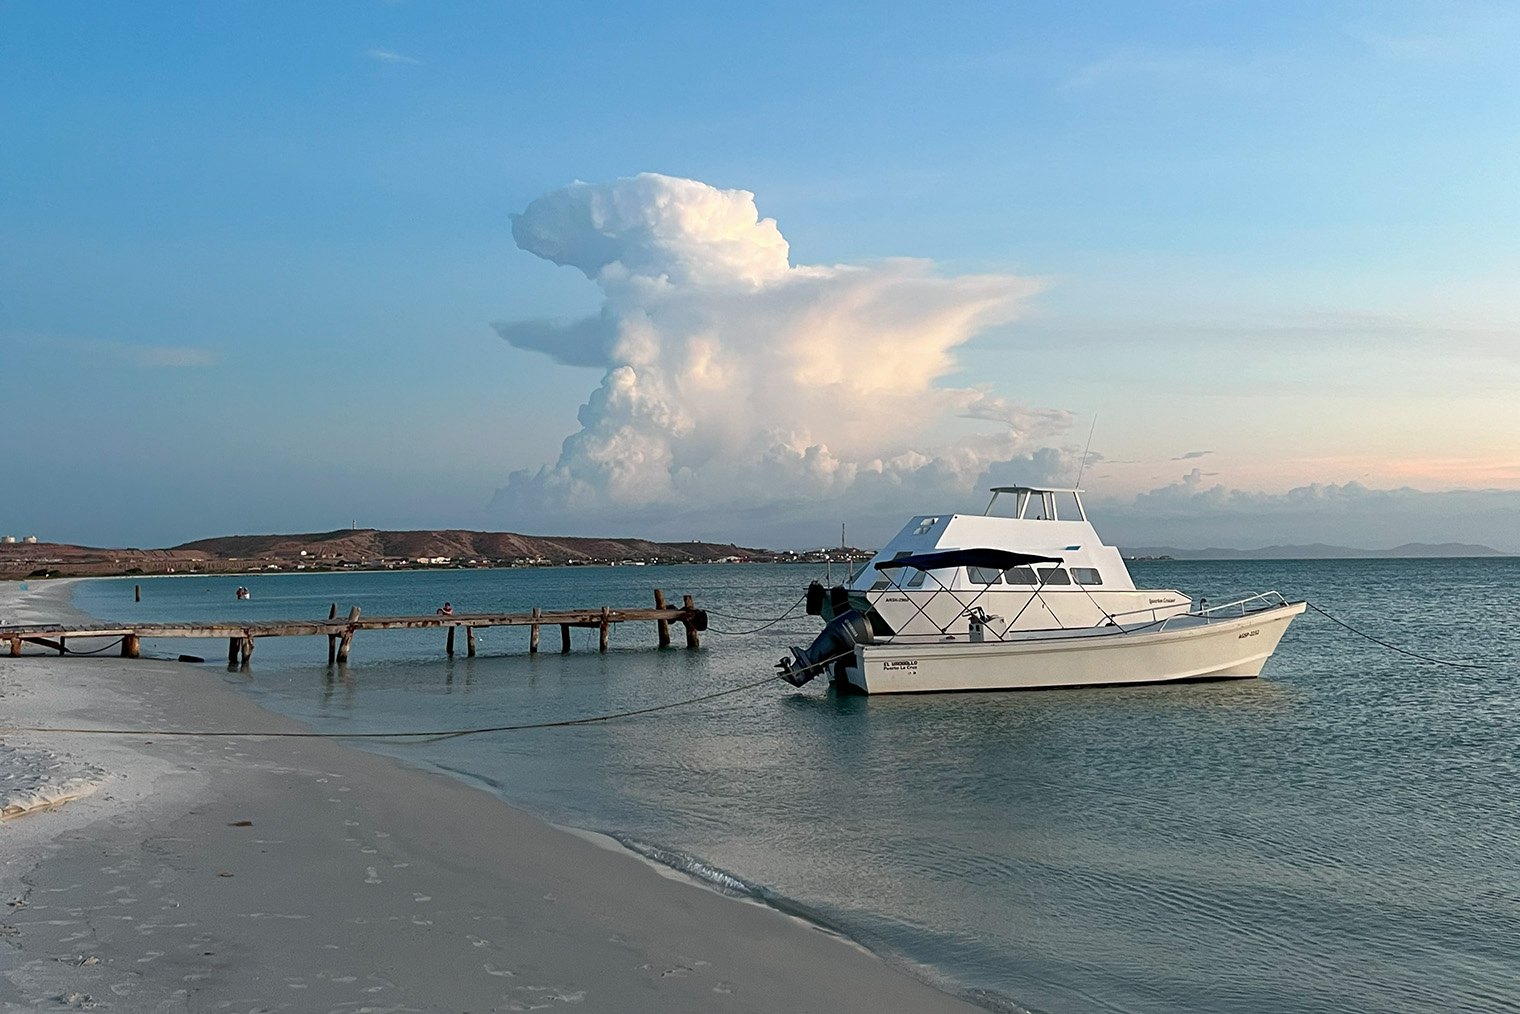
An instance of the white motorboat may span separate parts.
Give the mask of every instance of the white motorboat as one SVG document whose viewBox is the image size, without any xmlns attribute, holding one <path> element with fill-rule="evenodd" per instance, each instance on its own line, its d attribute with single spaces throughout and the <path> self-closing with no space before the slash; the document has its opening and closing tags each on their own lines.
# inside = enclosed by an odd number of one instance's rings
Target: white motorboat
<svg viewBox="0 0 1520 1014">
<path fill-rule="evenodd" d="M 816 583 L 810 590 L 808 609 L 829 621 L 813 645 L 778 663 L 783 678 L 798 686 L 831 669 L 840 690 L 868 693 L 1017 689 L 1257 677 L 1293 618 L 1306 608 L 1274 591 L 1219 605 L 1196 604 L 1180 591 L 1136 589 L 1118 550 L 1101 542 L 1085 514 L 1079 489 L 997 487 L 984 515 L 929 515 L 914 517 L 849 584 L 826 591 Z M 993 514 L 1000 497 L 1014 498 L 1010 516 Z"/>
</svg>

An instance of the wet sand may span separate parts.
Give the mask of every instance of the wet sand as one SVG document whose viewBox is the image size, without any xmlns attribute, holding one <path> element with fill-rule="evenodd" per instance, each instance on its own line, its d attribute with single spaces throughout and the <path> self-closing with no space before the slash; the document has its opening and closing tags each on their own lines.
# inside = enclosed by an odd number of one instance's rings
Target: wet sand
<svg viewBox="0 0 1520 1014">
<path fill-rule="evenodd" d="M 0 1010 L 493 1011 L 574 1009 L 604 1011 L 972 1011 L 975 1007 L 920 982 L 853 945 L 793 919 L 663 875 L 626 852 L 556 829 L 470 786 L 323 739 L 141 738 L 5 733 L 7 747 L 50 756 L 93 781 L 94 793 L 0 823 Z M 0 659 L 0 724 L 220 730 L 303 731 L 299 724 L 263 710 L 225 685 L 209 668 L 140 659 Z M 0 615 L 16 616 L 16 603 L 0 601 Z"/>
</svg>

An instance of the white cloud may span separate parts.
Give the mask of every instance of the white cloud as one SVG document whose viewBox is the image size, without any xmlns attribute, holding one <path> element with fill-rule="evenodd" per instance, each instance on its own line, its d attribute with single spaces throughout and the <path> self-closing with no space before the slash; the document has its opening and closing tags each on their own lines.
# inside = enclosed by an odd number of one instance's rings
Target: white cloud
<svg viewBox="0 0 1520 1014">
<path fill-rule="evenodd" d="M 77 367 L 96 367 L 109 363 L 152 369 L 161 368 L 195 368 L 215 365 L 219 359 L 211 349 L 190 346 L 154 345 L 110 339 L 83 338 L 67 335 L 27 332 L 0 332 L 0 339 L 15 346 L 49 354 L 63 354 L 73 358 Z"/>
<path fill-rule="evenodd" d="M 794 266 L 776 221 L 759 216 L 752 193 L 667 176 L 646 174 L 599 185 L 578 183 L 537 199 L 512 220 L 518 246 L 555 263 L 577 267 L 603 291 L 601 313 L 575 322 L 515 321 L 495 325 L 504 339 L 569 365 L 601 367 L 604 379 L 579 412 L 581 429 L 566 440 L 558 461 L 535 472 L 515 472 L 493 506 L 515 523 L 565 525 L 574 519 L 627 518 L 644 508 L 712 512 L 785 504 L 793 514 L 838 513 L 839 499 L 861 500 L 863 490 L 888 499 L 919 498 L 905 509 L 938 509 L 949 498 L 968 496 L 982 475 L 998 462 L 1036 466 L 1032 441 L 1066 429 L 1067 412 L 1014 405 L 983 390 L 938 386 L 957 367 L 955 350 L 977 333 L 1017 317 L 1022 302 L 1042 287 L 1038 280 L 998 274 L 943 277 L 928 260 L 898 259 L 868 265 Z M 994 421 L 997 431 L 958 439 L 944 434 L 955 417 Z"/>
<path fill-rule="evenodd" d="M 420 65 L 423 61 L 393 51 L 380 48 L 375 48 L 366 51 L 365 55 L 372 59 L 382 62 L 415 65 Z"/>
</svg>

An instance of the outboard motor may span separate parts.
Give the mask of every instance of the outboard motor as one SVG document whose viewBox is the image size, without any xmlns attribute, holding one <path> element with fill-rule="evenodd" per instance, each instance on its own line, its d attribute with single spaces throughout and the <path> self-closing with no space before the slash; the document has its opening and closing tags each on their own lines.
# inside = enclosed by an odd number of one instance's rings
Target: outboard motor
<svg viewBox="0 0 1520 1014">
<path fill-rule="evenodd" d="M 777 662 L 780 677 L 794 686 L 800 687 L 824 672 L 830 663 L 842 660 L 852 654 L 856 644 L 873 644 L 874 638 L 869 620 L 857 610 L 846 610 L 832 619 L 807 649 L 791 648 L 793 659 L 783 658 Z"/>
</svg>

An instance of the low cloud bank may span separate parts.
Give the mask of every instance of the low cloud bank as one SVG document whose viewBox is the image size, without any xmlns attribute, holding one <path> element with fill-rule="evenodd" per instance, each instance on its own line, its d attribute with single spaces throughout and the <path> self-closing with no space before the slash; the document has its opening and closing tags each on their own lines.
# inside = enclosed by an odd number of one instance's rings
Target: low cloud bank
<svg viewBox="0 0 1520 1014">
<path fill-rule="evenodd" d="M 1520 490 L 1464 490 L 1429 492 L 1409 488 L 1373 489 L 1356 482 L 1302 486 L 1280 493 L 1253 492 L 1205 482 L 1205 474 L 1196 468 L 1177 482 L 1136 496 L 1132 501 L 1095 502 L 1090 508 L 1107 542 L 1130 546 L 1168 546 L 1190 549 L 1217 547 L 1251 549 L 1270 545 L 1322 543 L 1368 549 L 1386 549 L 1413 542 L 1434 543 L 1454 542 L 1480 544 L 1506 552 L 1520 552 Z"/>
<path fill-rule="evenodd" d="M 939 385 L 957 367 L 954 350 L 985 329 L 1013 320 L 1039 281 L 1000 273 L 944 277 L 928 260 L 896 259 L 870 265 L 794 266 L 776 221 L 760 217 L 752 194 L 654 173 L 601 184 L 577 183 L 534 200 L 512 223 L 518 246 L 554 263 L 578 268 L 603 291 L 600 313 L 575 321 L 522 320 L 495 324 L 500 336 L 518 348 L 540 352 L 566 365 L 600 368 L 604 375 L 579 412 L 580 430 L 567 438 L 555 464 L 513 474 L 492 501 L 492 514 L 523 528 L 620 525 L 669 536 L 753 532 L 754 538 L 816 540 L 837 518 L 895 518 L 933 503 L 971 501 L 992 476 L 1069 483 L 1076 470 L 1069 454 L 1037 446 L 1069 427 L 1068 412 L 1015 405 L 984 390 Z M 991 423 L 986 433 L 925 439 L 958 417 Z"/>
</svg>

